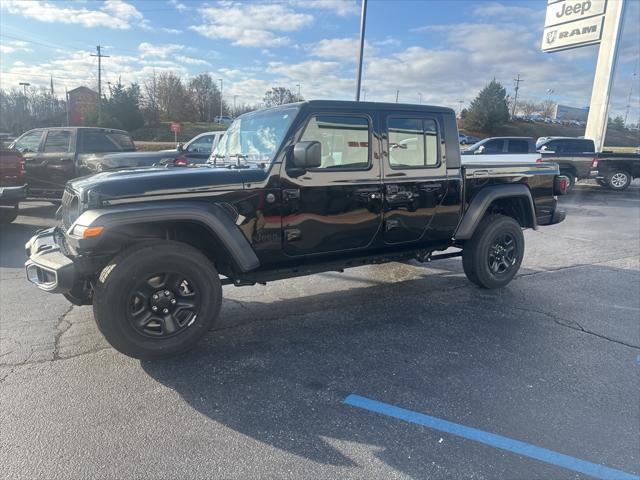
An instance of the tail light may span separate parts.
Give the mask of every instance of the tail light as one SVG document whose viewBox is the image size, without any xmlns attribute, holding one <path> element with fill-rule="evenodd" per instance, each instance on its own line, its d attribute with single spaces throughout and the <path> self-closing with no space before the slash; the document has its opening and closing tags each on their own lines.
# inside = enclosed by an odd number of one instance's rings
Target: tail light
<svg viewBox="0 0 640 480">
<path fill-rule="evenodd" d="M 591 168 L 594 169 L 598 167 L 598 158 L 596 157 L 595 156 L 592 160 L 591 164 Z"/>
<path fill-rule="evenodd" d="M 174 164 L 175 166 L 186 167 L 188 164 L 188 159 L 182 156 L 180 157 L 179 157 L 174 160 Z"/>
<path fill-rule="evenodd" d="M 559 175 L 554 178 L 554 195 L 565 195 L 569 188 L 569 179 L 563 175 Z"/>
<path fill-rule="evenodd" d="M 18 171 L 18 175 L 19 177 L 23 177 L 26 176 L 26 166 L 25 161 L 22 157 L 19 162 Z"/>
<path fill-rule="evenodd" d="M 536 163 L 542 163 L 543 161 L 543 159 L 542 158 L 538 158 L 535 162 Z"/>
</svg>

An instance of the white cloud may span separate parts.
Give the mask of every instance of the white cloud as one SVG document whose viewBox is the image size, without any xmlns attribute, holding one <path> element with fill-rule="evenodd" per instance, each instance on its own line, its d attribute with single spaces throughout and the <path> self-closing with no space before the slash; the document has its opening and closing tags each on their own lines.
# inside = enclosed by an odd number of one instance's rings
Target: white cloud
<svg viewBox="0 0 640 480">
<path fill-rule="evenodd" d="M 154 45 L 147 42 L 139 43 L 138 49 L 142 58 L 152 57 L 165 58 L 171 54 L 181 51 L 185 49 L 185 45 L 175 44 Z"/>
<path fill-rule="evenodd" d="M 537 10 L 519 5 L 514 0 L 506 4 L 495 2 L 490 2 L 481 4 L 474 8 L 471 15 L 472 18 L 478 17 L 495 19 L 499 18 L 503 20 L 507 19 L 512 20 L 527 20 L 540 18 L 544 18 L 544 6 L 539 10 Z"/>
<path fill-rule="evenodd" d="M 183 33 L 181 30 L 177 29 L 163 27 L 162 29 L 161 27 L 162 32 L 170 34 L 181 34 Z"/>
<path fill-rule="evenodd" d="M 191 57 L 183 55 L 177 55 L 174 57 L 177 62 L 182 63 L 189 65 L 209 65 L 211 64 L 207 61 L 202 59 L 196 58 Z"/>
<path fill-rule="evenodd" d="M 132 5 L 121 0 L 106 0 L 99 10 L 92 10 L 85 8 L 62 7 L 56 4 L 38 0 L 3 0 L 0 5 L 10 13 L 19 15 L 42 22 L 51 23 L 77 24 L 87 27 L 103 27 L 122 30 L 131 28 L 132 23 L 148 30 L 148 22 L 140 12 Z"/>
<path fill-rule="evenodd" d="M 205 23 L 198 25 L 194 25 L 189 28 L 208 38 L 216 39 L 221 38 L 231 40 L 233 45 L 266 48 L 284 45 L 289 43 L 290 39 L 280 33 L 296 31 L 312 22 L 313 16 L 296 12 L 280 4 L 262 4 L 222 2 L 216 7 L 206 7 L 199 9 Z"/>
<path fill-rule="evenodd" d="M 291 4 L 297 7 L 304 8 L 322 10 L 329 10 L 340 16 L 356 15 L 360 13 L 361 8 L 358 1 L 352 0 L 292 0 Z"/>
<path fill-rule="evenodd" d="M 18 52 L 30 52 L 33 50 L 27 46 L 28 44 L 27 42 L 16 40 L 3 40 L 0 46 L 0 53 L 8 54 Z"/>
<path fill-rule="evenodd" d="M 330 59 L 339 59 L 345 61 L 349 61 L 356 62 L 358 58 L 360 45 L 359 39 L 355 38 L 338 38 L 334 39 L 324 39 L 309 47 L 311 56 Z M 369 56 L 374 54 L 376 50 L 367 42 L 365 42 L 365 55 Z"/>
<path fill-rule="evenodd" d="M 181 3 L 177 0 L 168 0 L 168 4 L 174 7 L 177 11 L 182 12 L 186 10 L 187 10 L 187 6 L 185 4 Z"/>
</svg>

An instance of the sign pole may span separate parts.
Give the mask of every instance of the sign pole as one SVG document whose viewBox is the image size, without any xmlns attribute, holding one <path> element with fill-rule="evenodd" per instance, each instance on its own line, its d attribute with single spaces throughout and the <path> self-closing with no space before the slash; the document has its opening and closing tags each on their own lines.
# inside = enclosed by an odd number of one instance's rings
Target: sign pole
<svg viewBox="0 0 640 480">
<path fill-rule="evenodd" d="M 592 91 L 588 119 L 585 133 L 585 137 L 594 140 L 597 151 L 602 151 L 607 127 L 610 96 L 614 78 L 617 56 L 621 37 L 622 23 L 625 4 L 625 0 L 609 0 L 605 16 Z"/>
</svg>

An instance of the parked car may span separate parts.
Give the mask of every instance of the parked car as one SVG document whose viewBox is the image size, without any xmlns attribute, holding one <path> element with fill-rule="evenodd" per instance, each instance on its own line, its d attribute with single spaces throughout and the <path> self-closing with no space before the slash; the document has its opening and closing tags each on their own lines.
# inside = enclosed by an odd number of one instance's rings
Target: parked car
<svg viewBox="0 0 640 480">
<path fill-rule="evenodd" d="M 462 133 L 459 133 L 458 135 L 459 139 L 459 143 L 463 145 L 467 145 L 467 144 L 471 143 L 468 136 Z"/>
<path fill-rule="evenodd" d="M 133 152 L 135 148 L 132 138 L 126 131 L 92 127 L 62 127 L 60 128 L 46 128 L 30 130 L 22 135 L 11 144 L 10 148 L 19 151 L 26 161 L 27 197 L 57 201 L 61 198 L 66 182 L 74 178 L 96 172 L 94 167 L 105 154 L 111 152 Z"/>
<path fill-rule="evenodd" d="M 592 139 L 568 137 L 541 137 L 536 143 L 536 147 L 541 154 L 543 161 L 557 163 L 562 174 L 569 178 L 571 188 L 578 179 L 598 178 L 596 173 L 592 174 L 592 170 L 604 168 L 604 161 L 610 167 L 616 166 L 617 170 L 626 172 L 629 177 L 624 181 L 625 187 L 619 184 L 621 177 L 617 176 L 616 186 L 608 181 L 605 177 L 599 178 L 599 184 L 618 190 L 627 188 L 633 177 L 634 170 L 632 163 L 640 159 L 639 154 L 628 154 L 608 152 L 596 152 L 595 145 Z M 603 162 L 603 167 L 600 167 L 600 162 Z"/>
<path fill-rule="evenodd" d="M 0 224 L 5 224 L 13 221 L 17 218 L 19 209 L 19 202 L 25 198 L 26 185 L 25 162 L 23 157 L 19 152 L 2 148 L 0 151 Z"/>
<path fill-rule="evenodd" d="M 109 154 L 95 160 L 95 162 L 87 166 L 95 173 L 102 171 L 136 167 L 144 167 L 158 165 L 163 165 L 184 166 L 206 162 L 210 155 L 222 136 L 224 135 L 224 131 L 215 131 L 200 134 L 195 137 L 185 144 L 178 144 L 176 149 L 146 152 L 136 152 Z"/>
<path fill-rule="evenodd" d="M 477 164 L 493 162 L 507 163 L 511 162 L 518 163 L 535 163 L 541 160 L 541 156 L 536 152 L 535 141 L 529 137 L 490 137 L 476 143 L 462 152 L 462 160 L 464 164 Z"/>
<path fill-rule="evenodd" d="M 102 173 L 69 182 L 61 208 L 62 225 L 36 234 L 27 244 L 26 277 L 44 291 L 62 293 L 75 304 L 91 304 L 99 329 L 116 349 L 130 356 L 150 359 L 175 355 L 190 349 L 211 328 L 220 311 L 223 284 L 242 286 L 362 265 L 414 258 L 424 261 L 461 256 L 467 279 L 485 289 L 507 286 L 518 270 L 524 255 L 523 229 L 560 223 L 566 215 L 558 208 L 556 195 L 563 193 L 563 179 L 556 164 L 504 164 L 490 168 L 461 165 L 455 111 L 443 107 L 344 101 L 308 101 L 248 113 L 236 119 L 216 151 L 222 157 L 220 166 L 209 164 L 182 169 L 152 168 Z"/>
<path fill-rule="evenodd" d="M 230 125 L 234 119 L 230 116 L 216 116 L 214 119 L 214 123 L 216 123 L 224 125 Z"/>
</svg>

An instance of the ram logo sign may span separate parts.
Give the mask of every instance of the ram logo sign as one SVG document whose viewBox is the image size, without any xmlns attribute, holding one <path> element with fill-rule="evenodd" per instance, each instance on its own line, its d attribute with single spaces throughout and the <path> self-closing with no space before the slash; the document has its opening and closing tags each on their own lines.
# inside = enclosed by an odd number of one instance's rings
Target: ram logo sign
<svg viewBox="0 0 640 480">
<path fill-rule="evenodd" d="M 548 5 L 541 49 L 546 52 L 550 52 L 599 43 L 601 39 L 606 5 L 606 0 L 549 0 Z"/>
</svg>

